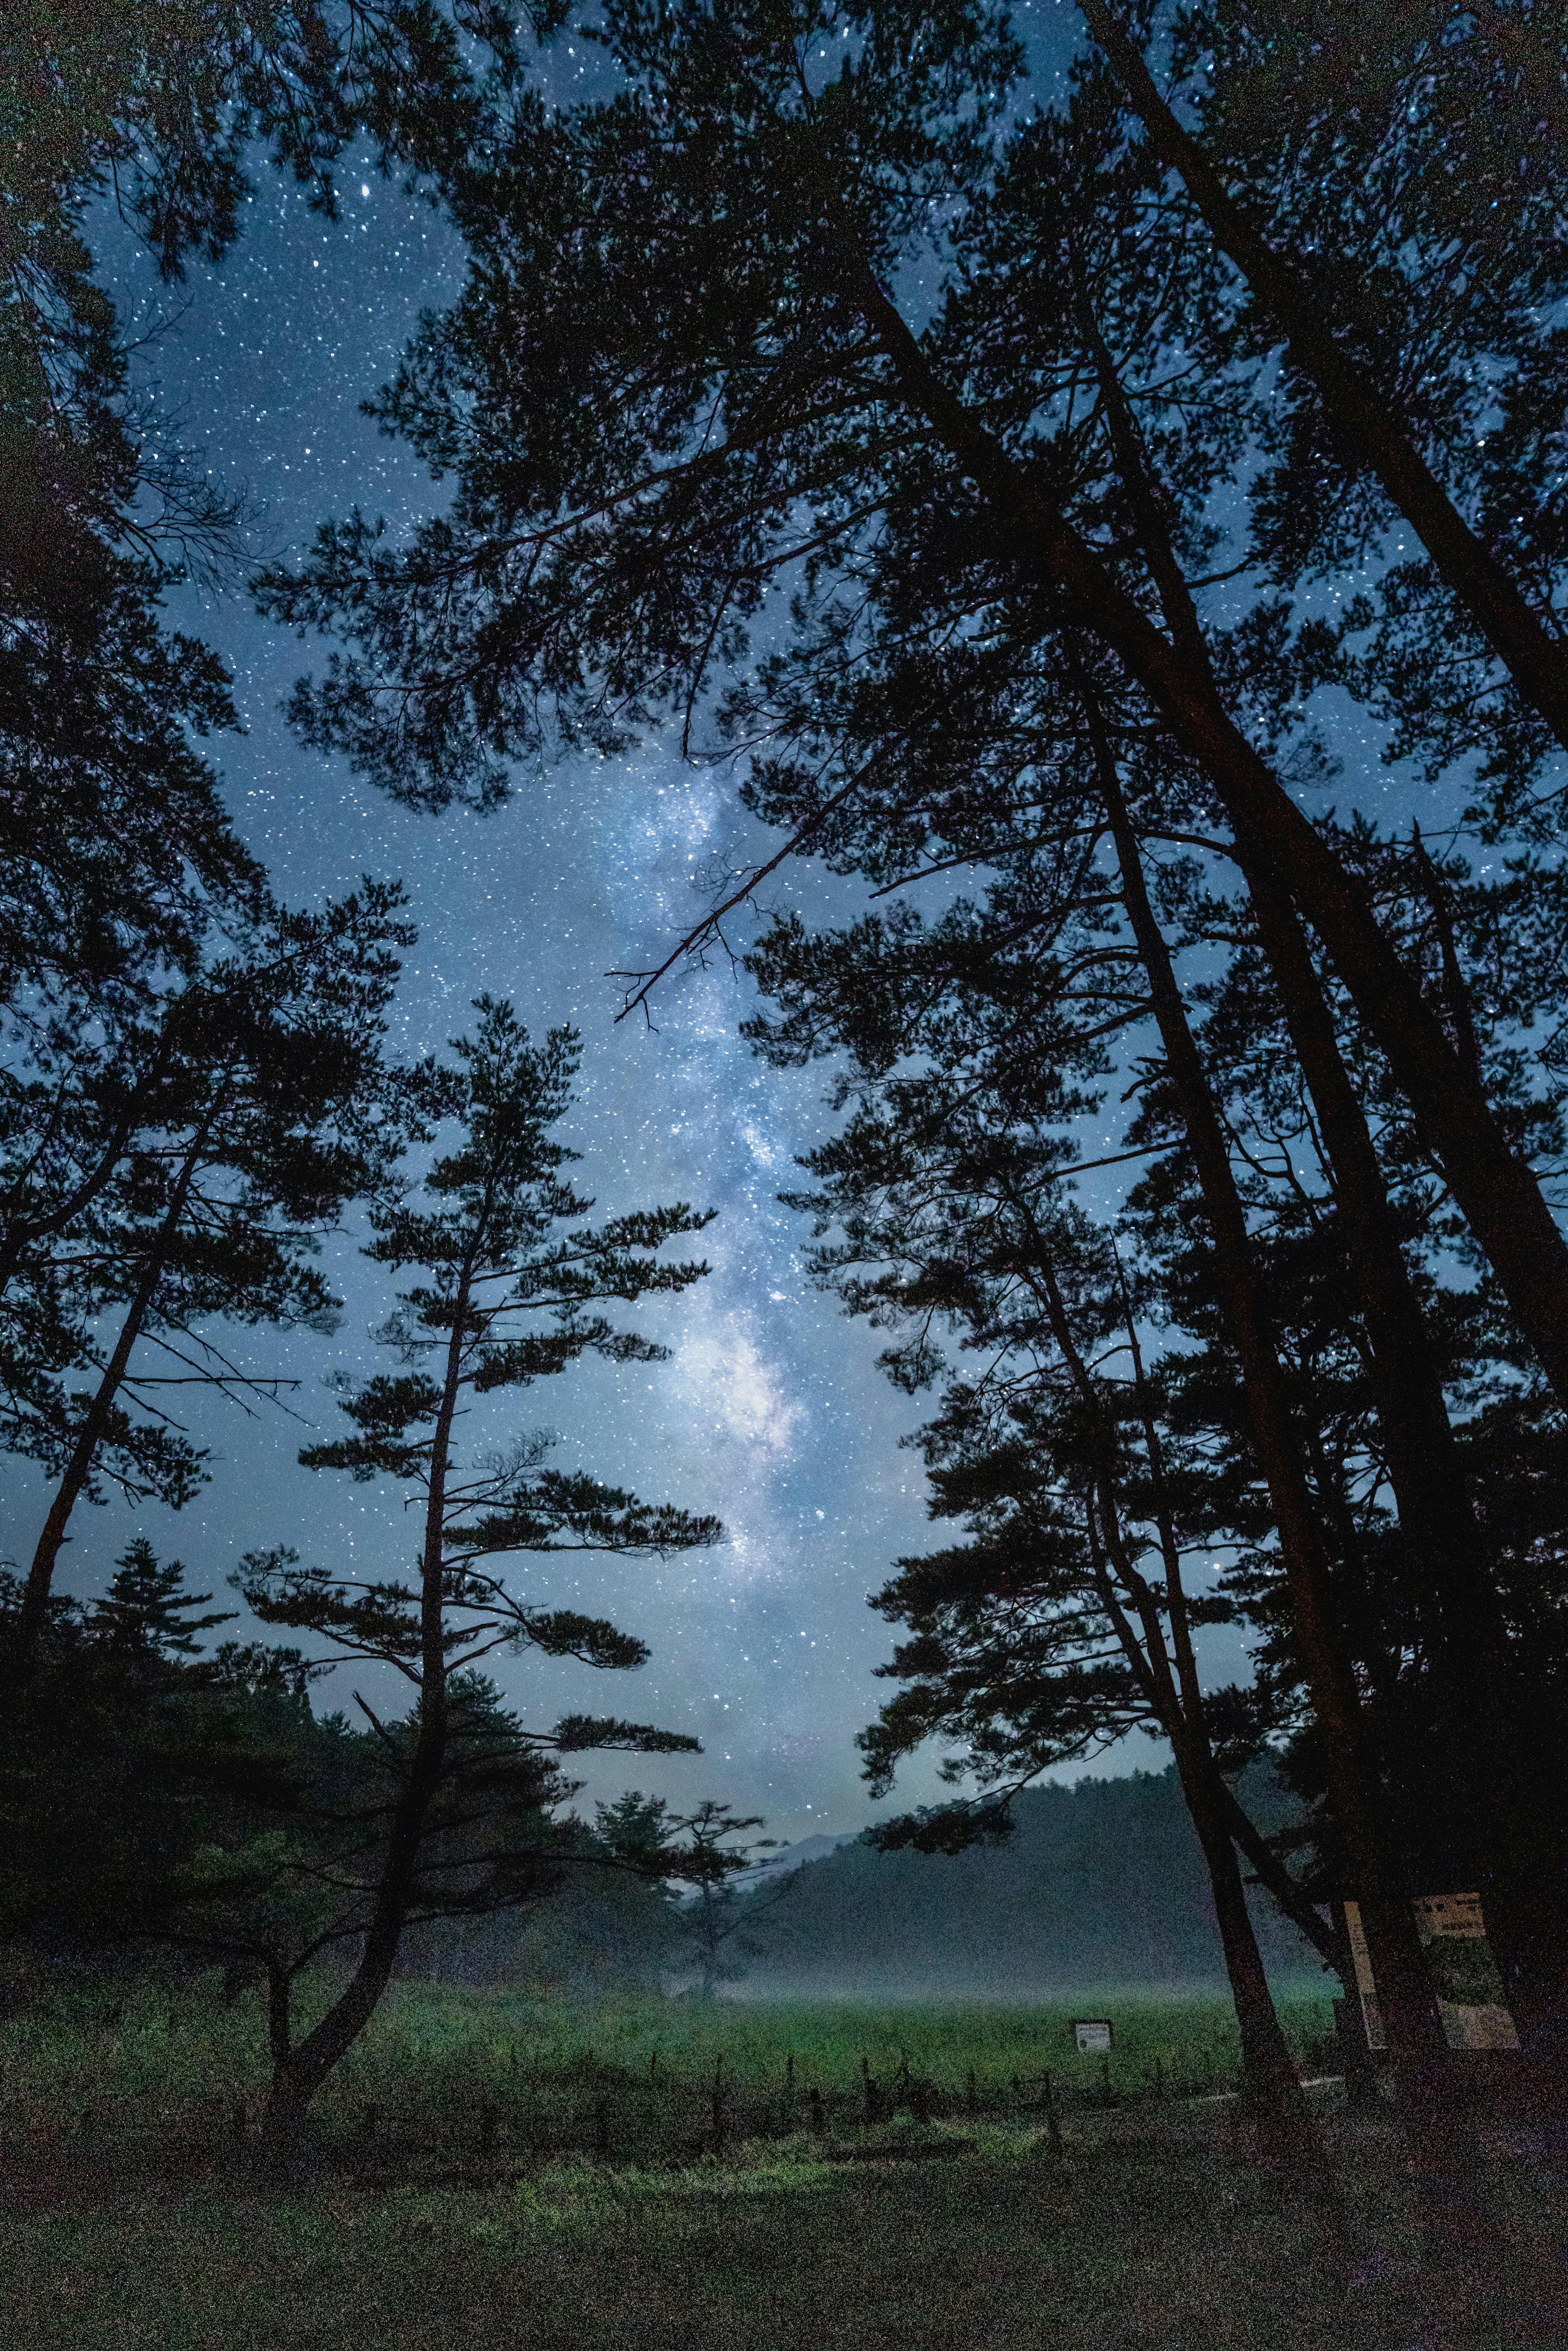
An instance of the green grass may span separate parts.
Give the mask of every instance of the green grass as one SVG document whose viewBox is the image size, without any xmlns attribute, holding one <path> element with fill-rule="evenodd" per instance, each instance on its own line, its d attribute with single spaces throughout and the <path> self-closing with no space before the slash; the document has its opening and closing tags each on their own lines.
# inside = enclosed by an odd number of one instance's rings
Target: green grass
<svg viewBox="0 0 1568 2351">
<path fill-rule="evenodd" d="M 1155 2099 L 1151 2074 L 1227 2069 L 1233 2048 L 1222 2003 L 1126 1994 L 1045 2008 L 634 2002 L 587 2007 L 402 1986 L 324 2103 L 322 2168 L 287 2192 L 267 2185 L 233 2134 L 233 2101 L 256 2103 L 264 2072 L 255 2005 L 86 1991 L 14 2016 L 0 2033 L 0 2262 L 16 2351 L 1402 2351 L 1422 2339 L 1410 2309 L 1413 2214 L 1376 2133 L 1343 2133 L 1335 2155 L 1377 2271 L 1357 2278 L 1326 2263 L 1302 2215 L 1269 2196 L 1220 2105 Z M 1561 2216 L 1554 2196 L 1521 2166 L 1497 2163 L 1489 2191 L 1511 2217 L 1517 2282 L 1502 2314 L 1448 2335 L 1470 2351 L 1558 2351 L 1568 2332 L 1529 2314 L 1534 2263 Z M 950 2094 L 943 2112 L 864 2121 L 862 2057 L 884 2083 L 903 2063 Z M 1125 2096 L 1113 2113 L 1091 2105 L 1101 2068 L 1072 2057 L 1066 2027 L 1085 2010 L 1113 2016 Z M 1010 2085 L 1050 2066 L 1061 2087 L 1066 2144 L 1060 2153 Z M 782 2103 L 790 2056 L 800 2096 L 818 2086 L 831 2102 L 818 2131 Z M 719 2147 L 710 2132 L 713 2071 L 721 2057 L 729 2105 Z M 1290 2011 L 1304 2049 L 1322 2025 L 1320 2003 Z M 606 2110 L 614 2144 L 606 2161 L 590 2151 Z M 982 2095 L 977 2115 L 963 2095 L 971 2070 Z"/>
<path fill-rule="evenodd" d="M 478 2138 L 542 2154 L 612 2149 L 643 2160 L 672 2157 L 710 2128 L 716 2068 L 730 2136 L 777 2132 L 810 2120 L 812 2092 L 829 2125 L 865 2118 L 865 2074 L 885 2095 L 909 2076 L 928 2085 L 936 2113 L 1025 2114 L 1051 2093 L 1061 2105 L 1198 2095 L 1233 2087 L 1239 2061 L 1233 2012 L 1223 1997 L 1169 1998 L 1137 1990 L 1042 2005 L 674 2001 L 657 1999 L 586 2004 L 420 1984 L 399 1985 L 319 2100 L 318 2123 L 327 2144 L 366 2134 L 448 2155 Z M 96 1987 L 55 1995 L 0 2027 L 0 2127 L 14 2147 L 160 2138 L 195 2147 L 233 2136 L 236 2117 L 259 2112 L 267 2074 L 258 1998 L 249 1993 L 226 2010 L 201 1985 L 184 1994 Z M 1308 2066 L 1332 2022 L 1327 2000 L 1313 1990 L 1281 2004 L 1288 2030 Z M 1110 2062 L 1076 2053 L 1071 2020 L 1084 2012 L 1111 2016 L 1116 2041 Z M 322 1981 L 301 2001 L 302 2022 L 330 1994 Z"/>
<path fill-rule="evenodd" d="M 1330 2282 L 1302 2270 L 1303 2244 L 1285 2222 L 1234 2199 L 1218 2233 L 1205 2220 L 1200 2262 L 1181 2179 L 1162 2165 L 1081 2166 L 1054 2178 L 1017 2158 L 861 2177 L 778 2158 L 678 2183 L 560 2166 L 512 2194 L 402 2193 L 374 2202 L 347 2190 L 264 2205 L 204 2196 L 131 2200 L 112 2210 L 0 2224 L 16 2351 L 328 2351 L 612 2345 L 619 2351 L 742 2351 L 742 2346 L 1043 2346 L 1071 2341 L 1087 2351 L 1199 2341 L 1217 2346 L 1339 2344 Z"/>
</svg>

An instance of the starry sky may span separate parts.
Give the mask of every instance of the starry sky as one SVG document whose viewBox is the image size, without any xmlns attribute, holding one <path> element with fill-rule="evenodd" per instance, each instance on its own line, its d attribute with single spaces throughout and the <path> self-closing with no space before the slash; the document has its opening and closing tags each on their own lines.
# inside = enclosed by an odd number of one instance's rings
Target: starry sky
<svg viewBox="0 0 1568 2351">
<path fill-rule="evenodd" d="M 171 618 L 212 643 L 232 667 L 246 734 L 214 747 L 235 822 L 288 902 L 315 904 L 371 873 L 404 879 L 420 931 L 395 1007 L 393 1044 L 410 1053 L 438 1048 L 463 1027 L 481 989 L 510 997 L 531 1030 L 570 1021 L 583 1033 L 583 1072 L 566 1136 L 582 1155 L 575 1179 L 605 1210 L 679 1198 L 721 1212 L 704 1241 L 712 1278 L 637 1319 L 674 1350 L 665 1365 L 577 1371 L 526 1399 L 526 1423 L 559 1433 L 557 1462 L 725 1519 L 724 1545 L 669 1560 L 519 1562 L 516 1582 L 536 1600 L 605 1613 L 650 1643 L 653 1661 L 633 1677 L 528 1658 L 498 1667 L 504 1689 L 535 1723 L 577 1707 L 656 1720 L 703 1739 L 701 1759 L 598 1759 L 582 1769 L 590 1798 L 638 1782 L 684 1805 L 709 1794 L 761 1814 L 779 1838 L 856 1828 L 872 1813 L 852 1740 L 887 1689 L 872 1677 L 891 1630 L 864 1605 L 897 1555 L 927 1543 L 923 1479 L 899 1437 L 923 1416 L 875 1371 L 878 1338 L 807 1285 L 800 1259 L 804 1225 L 775 1197 L 827 1124 L 822 1072 L 765 1071 L 736 1035 L 750 1003 L 749 983 L 723 967 L 671 978 L 656 999 L 656 1029 L 614 1020 L 621 995 L 610 969 L 648 965 L 703 911 L 702 882 L 716 862 L 747 862 L 761 841 L 723 770 L 691 770 L 656 737 L 623 758 L 563 763 L 493 818 L 412 816 L 292 738 L 279 710 L 291 682 L 321 653 L 258 620 L 238 578 L 225 590 L 188 586 L 171 601 Z M 390 373 L 421 309 L 455 295 L 462 255 L 437 215 L 350 155 L 340 172 L 340 218 L 326 221 L 263 164 L 236 251 L 173 293 L 111 217 L 97 225 L 101 273 L 131 334 L 148 337 L 138 366 L 156 418 L 249 499 L 248 550 L 268 559 L 299 550 L 319 520 L 357 503 L 397 527 L 429 510 L 442 492 L 358 410 Z M 249 1362 L 298 1377 L 291 1410 L 247 1416 L 216 1401 L 194 1426 L 214 1449 L 213 1479 L 178 1518 L 112 1503 L 78 1511 L 65 1578 L 76 1592 L 99 1590 L 133 1531 L 187 1562 L 198 1589 L 218 1588 L 248 1548 L 288 1542 L 308 1562 L 383 1574 L 410 1562 L 413 1531 L 396 1495 L 298 1467 L 298 1447 L 334 1422 L 327 1374 L 373 1368 L 369 1332 L 389 1298 L 350 1229 L 324 1246 L 347 1311 L 335 1339 L 244 1340 Z M 1076 12 L 1048 0 L 1025 16 L 1038 89 L 1065 57 Z M 392 1696 L 359 1667 L 328 1681 L 318 1702 Z M 43 1487 L 23 1468 L 10 1475 L 18 1523 L 36 1524 Z M 935 1770 L 916 1765 L 901 1779 L 894 1805 L 936 1795 Z M 776 893 L 820 910 L 823 883 L 802 872 Z M 1113 1770 L 1165 1761 L 1142 1739 L 1110 1761 Z M 579 63 L 561 56 L 557 87 L 567 96 Z"/>
</svg>

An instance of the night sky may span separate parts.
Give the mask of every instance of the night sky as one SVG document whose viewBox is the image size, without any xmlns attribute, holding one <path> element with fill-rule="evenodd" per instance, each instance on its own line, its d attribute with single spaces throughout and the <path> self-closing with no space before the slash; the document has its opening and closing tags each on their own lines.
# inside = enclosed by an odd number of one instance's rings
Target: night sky
<svg viewBox="0 0 1568 2351">
<path fill-rule="evenodd" d="M 316 904 L 371 873 L 404 879 L 420 931 L 395 1007 L 394 1044 L 409 1053 L 442 1046 L 482 989 L 511 997 L 531 1030 L 570 1021 L 583 1032 L 583 1075 L 568 1137 L 583 1156 L 574 1177 L 607 1210 L 678 1197 L 721 1211 L 703 1243 L 714 1272 L 693 1294 L 636 1318 L 674 1350 L 665 1366 L 577 1372 L 511 1402 L 512 1423 L 559 1431 L 559 1462 L 725 1519 L 724 1546 L 668 1560 L 518 1562 L 515 1583 L 536 1598 L 605 1612 L 651 1644 L 653 1660 L 633 1677 L 543 1661 L 502 1662 L 497 1678 L 536 1724 L 573 1708 L 629 1714 L 698 1734 L 707 1751 L 695 1760 L 606 1758 L 584 1770 L 591 1795 L 641 1783 L 684 1803 L 709 1794 L 761 1813 L 781 1838 L 858 1826 L 871 1813 L 852 1740 L 887 1689 L 871 1677 L 892 1631 L 863 1604 L 898 1554 L 928 1542 L 919 1464 L 897 1442 L 925 1414 L 874 1370 L 879 1338 L 807 1286 L 799 1254 L 806 1228 L 775 1198 L 826 1123 L 822 1071 L 788 1077 L 763 1070 L 735 1033 L 751 1001 L 748 983 L 723 968 L 669 979 L 655 998 L 656 1031 L 623 1021 L 611 967 L 648 965 L 697 916 L 714 862 L 747 862 L 759 839 L 722 769 L 693 772 L 655 738 L 624 759 L 572 759 L 492 818 L 411 816 L 292 738 L 278 708 L 293 679 L 323 654 L 258 621 L 238 580 L 227 593 L 182 590 L 170 616 L 213 643 L 232 666 L 246 734 L 213 746 L 238 827 L 288 902 Z M 341 218 L 325 221 L 264 164 L 237 250 L 172 292 L 110 219 L 95 231 L 104 277 L 132 334 L 164 322 L 139 363 L 159 415 L 253 503 L 247 545 L 256 558 L 298 552 L 319 519 L 358 503 L 398 528 L 443 495 L 358 409 L 390 373 L 420 310 L 456 293 L 462 256 L 436 214 L 349 157 L 340 171 Z M 298 1447 L 336 1417 L 323 1375 L 373 1367 L 368 1335 L 389 1297 L 348 1231 L 324 1250 L 348 1311 L 335 1340 L 240 1338 L 248 1363 L 298 1377 L 291 1409 L 249 1418 L 219 1401 L 193 1426 L 215 1448 L 212 1481 L 178 1518 L 115 1502 L 78 1511 L 65 1579 L 78 1593 L 99 1589 L 133 1531 L 186 1562 L 199 1589 L 218 1588 L 247 1548 L 288 1542 L 308 1562 L 386 1574 L 411 1562 L 413 1531 L 396 1495 L 298 1467 Z M 1076 12 L 1049 3 L 1038 11 L 1037 89 L 1064 51 Z M 44 1486 L 13 1466 L 15 1549 L 30 1548 Z M 343 1668 L 319 1690 L 319 1704 L 392 1694 L 361 1668 Z M 822 883 L 804 872 L 774 893 L 820 909 Z M 903 1778 L 895 1804 L 937 1792 L 934 1771 Z M 1162 1764 L 1164 1753 L 1140 1739 L 1112 1767 Z"/>
</svg>

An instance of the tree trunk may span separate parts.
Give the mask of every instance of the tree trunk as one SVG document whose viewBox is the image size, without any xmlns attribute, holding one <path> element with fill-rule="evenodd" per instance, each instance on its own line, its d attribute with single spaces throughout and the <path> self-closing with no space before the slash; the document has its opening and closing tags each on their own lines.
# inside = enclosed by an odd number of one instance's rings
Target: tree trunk
<svg viewBox="0 0 1568 2351">
<path fill-rule="evenodd" d="M 1436 1611 L 1433 1650 L 1448 1813 L 1461 1824 L 1459 1869 L 1490 1884 L 1505 1967 L 1527 2005 L 1552 2011 L 1557 1986 L 1537 1920 L 1551 1906 L 1538 1839 L 1519 1833 L 1521 1786 L 1534 1776 L 1507 1729 L 1516 1711 L 1509 1684 L 1506 1635 L 1447 1409 L 1445 1394 L 1360 1102 L 1343 1061 L 1332 1014 L 1295 907 L 1270 866 L 1239 849 L 1260 936 L 1314 1107 L 1362 1303 L 1390 1481 L 1410 1546 L 1431 1562 Z M 1219 699 L 1207 641 L 1171 538 L 1171 517 L 1080 273 L 1077 312 L 1098 376 L 1110 437 L 1171 639 L 1194 674 Z M 1479 1089 L 1480 1062 L 1452 937 L 1437 906 L 1451 1012 L 1463 1045 L 1462 1065 Z"/>
<path fill-rule="evenodd" d="M 1204 1855 L 1241 2043 L 1244 2099 L 1258 2127 L 1265 2163 L 1307 2190 L 1336 2241 L 1345 2233 L 1345 2214 L 1278 2018 L 1245 1897 L 1245 1889 L 1221 1803 L 1223 1790 L 1203 1726 L 1200 1695 L 1176 1691 L 1154 1594 L 1127 1555 L 1108 1480 L 1100 1505 L 1105 1548 L 1143 1625 L 1141 1641 L 1103 1571 L 1100 1595 L 1134 1676 L 1171 1744 L 1182 1792 Z"/>
<path fill-rule="evenodd" d="M 1251 871 L 1273 872 L 1317 932 L 1415 1112 L 1458 1204 L 1555 1389 L 1568 1404 L 1568 1247 L 1530 1166 L 1512 1150 L 1484 1094 L 1386 937 L 1363 892 L 1230 717 L 1207 668 L 1159 630 L 1093 550 L 1042 497 L 1037 486 L 932 371 L 918 343 L 874 277 L 862 266 L 846 267 L 862 312 L 883 343 L 905 399 L 954 460 L 991 500 L 998 519 L 1056 603 L 1062 601 L 1117 656 L 1181 745 L 1206 769 Z"/>
<path fill-rule="evenodd" d="M 307 2137 L 308 2108 L 319 2088 L 367 2025 L 390 1981 L 413 1886 L 424 1819 L 439 1785 L 444 1755 L 444 1713 L 438 1708 L 435 1725 L 417 1735 L 407 1777 L 394 1812 L 371 1919 L 353 1977 L 315 2027 L 279 2058 L 275 2049 L 273 2075 L 264 2123 L 264 2137 L 272 2153 L 287 2164 L 294 2162 Z"/>
<path fill-rule="evenodd" d="M 1102 782 L 1121 866 L 1126 907 L 1150 981 L 1155 1011 L 1204 1200 L 1233 1343 L 1239 1357 L 1255 1445 L 1270 1489 L 1302 1659 L 1327 1748 L 1333 1802 L 1347 1841 L 1381 1980 L 1386 1979 L 1390 2045 L 1409 2064 L 1445 2048 L 1413 1924 L 1385 1848 L 1353 1676 L 1343 1648 L 1328 1568 L 1297 1444 L 1263 1292 L 1222 1129 L 1186 1019 L 1170 956 L 1148 900 L 1137 846 L 1112 763 L 1101 756 Z"/>
<path fill-rule="evenodd" d="M 1510 1672 L 1507 1636 L 1425 1320 L 1406 1266 L 1364 1114 L 1340 1053 L 1331 1013 L 1294 909 L 1267 878 L 1249 876 L 1254 911 L 1314 1109 L 1363 1308 L 1387 1473 L 1406 1541 L 1427 1568 L 1434 1606 L 1432 1665 L 1438 1720 L 1438 1767 L 1458 1830 L 1457 1868 L 1479 1881 L 1500 1966 L 1527 2032 L 1551 2033 L 1563 2016 L 1567 1915 L 1562 1896 L 1563 1852 L 1542 1851 L 1533 1823 L 1554 1810 L 1532 1754 L 1522 1695 Z"/>
<path fill-rule="evenodd" d="M 1133 1673 L 1171 1744 L 1182 1791 L 1204 1854 L 1241 2040 L 1245 2091 L 1270 2164 L 1306 2189 L 1336 2241 L 1345 2234 L 1345 2214 L 1278 2018 L 1256 1938 L 1224 1807 L 1225 1792 L 1207 1738 L 1174 1525 L 1166 1501 L 1160 1448 L 1147 1394 L 1142 1355 L 1129 1309 L 1128 1328 L 1166 1572 L 1166 1608 L 1178 1667 L 1173 1677 L 1155 1595 L 1138 1569 L 1122 1533 L 1112 1470 L 1103 1473 L 1100 1513 L 1104 1549 L 1144 1626 L 1141 1642 L 1110 1582 L 1090 1524 L 1091 1552 L 1097 1561 L 1100 1596 Z M 1115 1437 L 1099 1389 L 1078 1345 L 1048 1252 L 1037 1245 L 1042 1293 L 1052 1334 L 1111 1458 Z"/>
<path fill-rule="evenodd" d="M 1371 471 L 1421 540 L 1437 570 L 1509 672 L 1522 696 L 1538 711 L 1562 743 L 1568 747 L 1568 658 L 1503 566 L 1468 525 L 1411 439 L 1386 389 L 1365 378 L 1347 350 L 1320 287 L 1266 241 L 1228 191 L 1220 172 L 1162 98 L 1142 55 L 1102 0 L 1080 0 L 1083 16 L 1113 65 L 1159 158 L 1180 176 L 1212 235 L 1285 333 L 1293 360 L 1314 384 L 1343 458 L 1360 470 Z"/>
<path fill-rule="evenodd" d="M 1242 1876 L 1219 1797 L 1218 1774 L 1199 1733 L 1181 1740 L 1189 1750 L 1186 1758 L 1173 1741 L 1183 1792 L 1206 1859 L 1239 2026 L 1249 2098 L 1265 2117 L 1269 2144 L 1276 2158 L 1324 2191 L 1331 2181 L 1321 2141 L 1305 2102 L 1296 2066 L 1279 2021 L 1247 1905 Z"/>
<path fill-rule="evenodd" d="M 394 1806 L 386 1851 L 358 1965 L 347 1987 L 308 2034 L 276 2063 L 263 2129 L 267 2144 L 285 2162 L 294 2159 L 307 2135 L 308 2108 L 319 2088 L 370 2022 L 391 1979 L 417 1877 L 420 1844 L 428 1813 L 440 1787 L 446 1758 L 448 1718 L 444 1629 L 445 1498 L 453 1425 L 460 1393 L 473 1274 L 472 1259 L 464 1264 L 455 1288 L 453 1322 L 441 1399 L 434 1425 L 421 1575 L 421 1661 L 418 1724 L 407 1773 Z"/>
<path fill-rule="evenodd" d="M 110 1425 L 112 1409 L 169 1259 L 187 1203 L 203 1138 L 199 1137 L 186 1156 L 167 1210 L 149 1254 L 110 1356 L 81 1426 L 61 1481 L 53 1498 L 32 1559 L 17 1618 L 15 1643 L 16 1659 L 24 1663 L 30 1656 L 46 1622 L 54 1573 L 74 1508 L 89 1480 L 96 1457 Z"/>
<path fill-rule="evenodd" d="M 1333 1925 L 1325 1920 L 1291 1876 L 1223 1778 L 1219 1782 L 1221 1808 L 1225 1825 L 1237 1848 L 1278 1907 L 1319 1953 L 1320 1958 L 1339 1978 L 1347 1997 L 1355 1997 L 1354 1969 L 1348 1944 Z"/>
<path fill-rule="evenodd" d="M 1548 1791 L 1532 1805 L 1526 1792 L 1539 1774 L 1517 1736 L 1521 1693 L 1510 1687 L 1506 1635 L 1423 1314 L 1414 1290 L 1360 1101 L 1343 1061 L 1331 1010 L 1296 910 L 1268 863 L 1239 852 L 1259 932 L 1315 1111 L 1362 1303 L 1388 1471 L 1407 1541 L 1430 1563 L 1437 1614 L 1432 1645 L 1447 1812 L 1460 1825 L 1458 1870 L 1487 1885 L 1504 1971 L 1527 2013 L 1549 2025 L 1560 2004 L 1567 1958 L 1561 1851 L 1544 1853 L 1527 1823 L 1555 1814 Z M 1170 637 L 1194 672 L 1219 695 L 1201 622 L 1175 551 L 1169 511 L 1080 274 L 1077 311 L 1101 386 L 1110 435 Z M 1422 852 L 1443 946 L 1446 988 L 1466 1071 L 1479 1089 L 1481 1065 L 1455 946 L 1434 871 Z"/>
<path fill-rule="evenodd" d="M 1216 1108 L 1186 1019 L 1170 956 L 1148 900 L 1138 849 L 1113 767 L 1088 702 L 1105 801 L 1121 865 L 1127 914 L 1145 958 L 1154 1006 L 1205 1202 L 1232 1341 L 1240 1362 L 1254 1442 L 1270 1493 L 1296 1635 L 1323 1741 L 1331 1801 L 1343 1837 L 1367 1935 L 1413 2169 L 1433 2255 L 1457 2260 L 1467 2279 L 1490 2280 L 1497 2257 L 1496 2227 L 1476 2191 L 1474 2139 L 1460 2119 L 1458 2086 L 1422 1956 L 1410 1904 L 1383 1827 L 1379 1797 L 1353 1676 L 1344 1652 L 1328 1565 L 1298 1447 L 1263 1290 Z"/>
</svg>

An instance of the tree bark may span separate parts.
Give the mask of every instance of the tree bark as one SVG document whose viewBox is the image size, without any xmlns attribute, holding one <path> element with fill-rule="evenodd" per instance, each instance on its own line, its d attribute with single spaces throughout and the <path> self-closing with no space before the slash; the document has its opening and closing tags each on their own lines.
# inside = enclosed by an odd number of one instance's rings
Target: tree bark
<svg viewBox="0 0 1568 2351">
<path fill-rule="evenodd" d="M 1425 546 L 1437 569 L 1479 629 L 1521 694 L 1568 747 L 1568 657 L 1499 560 L 1470 528 L 1416 446 L 1387 392 L 1366 377 L 1348 351 L 1320 286 L 1268 243 L 1228 189 L 1220 172 L 1164 100 L 1140 52 L 1103 0 L 1079 0 L 1095 40 L 1110 57 L 1158 158 L 1179 175 L 1217 243 L 1280 324 L 1296 364 L 1312 380 L 1343 456 L 1360 469 L 1371 471 Z"/>
</svg>

